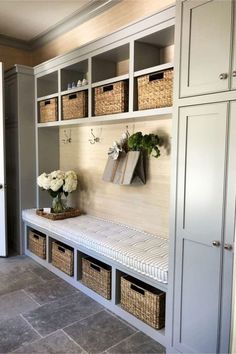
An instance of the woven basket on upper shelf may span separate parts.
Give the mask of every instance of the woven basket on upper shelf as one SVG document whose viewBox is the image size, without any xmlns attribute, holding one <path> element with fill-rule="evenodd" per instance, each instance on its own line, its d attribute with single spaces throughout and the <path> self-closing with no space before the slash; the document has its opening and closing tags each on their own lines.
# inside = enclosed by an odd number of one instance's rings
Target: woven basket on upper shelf
<svg viewBox="0 0 236 354">
<path fill-rule="evenodd" d="M 112 84 L 107 85 L 94 88 L 94 112 L 95 116 L 105 115 L 110 114 L 126 112 L 128 111 L 128 81 L 119 81 Z"/>
<path fill-rule="evenodd" d="M 28 239 L 28 247 L 29 251 L 33 253 L 39 257 L 43 259 L 46 259 L 46 236 L 37 231 L 31 230 L 29 230 Z"/>
<path fill-rule="evenodd" d="M 74 253 L 73 249 L 72 249 L 67 246 L 60 243 L 56 241 L 52 241 L 52 265 L 58 268 L 62 271 L 71 276 L 73 276 L 74 272 Z"/>
<path fill-rule="evenodd" d="M 156 329 L 162 329 L 165 325 L 165 294 L 163 291 L 156 289 L 133 278 L 129 276 L 121 276 L 121 307 L 138 318 Z"/>
<path fill-rule="evenodd" d="M 167 107 L 172 106 L 173 96 L 173 69 L 169 69 L 164 71 L 138 77 L 137 79 L 138 83 L 138 110 L 152 109 L 156 108 Z"/>
<path fill-rule="evenodd" d="M 82 283 L 96 292 L 108 300 L 111 299 L 111 267 L 103 263 L 93 259 L 90 257 L 85 257 L 87 258 L 82 258 L 82 280 L 81 278 Z"/>
<path fill-rule="evenodd" d="M 62 119 L 65 120 L 87 117 L 88 113 L 88 90 L 83 90 L 85 91 L 81 91 L 62 96 Z"/>
<path fill-rule="evenodd" d="M 39 103 L 39 123 L 43 123 L 57 121 L 58 117 L 58 102 L 57 98 L 52 98 L 47 100 L 41 101 Z"/>
</svg>

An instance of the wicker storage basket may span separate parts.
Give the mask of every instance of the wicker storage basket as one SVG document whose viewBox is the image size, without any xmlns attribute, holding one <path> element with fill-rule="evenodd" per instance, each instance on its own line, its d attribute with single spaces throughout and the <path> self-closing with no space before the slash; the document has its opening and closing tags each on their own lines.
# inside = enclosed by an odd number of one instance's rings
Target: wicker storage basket
<svg viewBox="0 0 236 354">
<path fill-rule="evenodd" d="M 128 81 L 120 81 L 112 84 L 99 87 L 95 87 L 94 102 L 94 112 L 95 116 L 111 114 L 117 113 L 128 112 Z"/>
<path fill-rule="evenodd" d="M 69 247 L 55 241 L 52 241 L 52 263 L 55 267 L 59 268 L 62 271 L 71 276 L 73 276 L 74 272 L 74 257 L 73 250 L 69 248 Z"/>
<path fill-rule="evenodd" d="M 139 77 L 138 78 L 138 110 L 142 110 L 149 109 L 164 107 L 172 106 L 173 98 L 173 69 L 160 72 Z"/>
<path fill-rule="evenodd" d="M 129 312 L 138 318 L 156 329 L 160 329 L 164 327 L 165 323 L 165 293 L 139 281 L 129 276 L 121 276 L 121 304 L 122 308 Z"/>
<path fill-rule="evenodd" d="M 58 112 L 58 100 L 57 98 L 54 98 L 50 99 L 42 101 L 39 102 L 39 123 L 43 123 L 57 121 L 58 117 L 57 118 Z"/>
<path fill-rule="evenodd" d="M 28 239 L 28 249 L 33 253 L 39 257 L 43 259 L 46 259 L 46 236 L 37 231 L 31 230 L 29 230 Z"/>
<path fill-rule="evenodd" d="M 82 258 L 82 277 L 81 282 L 82 280 L 83 284 L 90 288 L 108 300 L 111 299 L 111 267 L 90 257 L 85 257 L 87 258 Z"/>
<path fill-rule="evenodd" d="M 85 91 L 81 91 L 62 96 L 62 119 L 65 120 L 87 117 L 88 113 L 88 94 L 87 90 L 83 90 Z"/>
</svg>

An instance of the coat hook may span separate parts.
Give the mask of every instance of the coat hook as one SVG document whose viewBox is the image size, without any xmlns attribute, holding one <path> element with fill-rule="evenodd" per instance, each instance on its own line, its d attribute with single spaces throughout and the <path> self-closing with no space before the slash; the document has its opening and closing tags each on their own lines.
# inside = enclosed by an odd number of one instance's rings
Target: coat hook
<svg viewBox="0 0 236 354">
<path fill-rule="evenodd" d="M 92 137 L 92 138 L 88 140 L 90 143 L 90 144 L 94 144 L 100 142 L 100 138 L 95 136 L 94 132 L 93 134 L 93 130 L 92 127 L 90 133 Z"/>
<path fill-rule="evenodd" d="M 62 142 L 65 144 L 72 143 L 71 132 L 71 128 L 69 131 L 69 136 L 66 129 L 65 131 L 64 129 L 64 139 L 62 139 Z"/>
</svg>

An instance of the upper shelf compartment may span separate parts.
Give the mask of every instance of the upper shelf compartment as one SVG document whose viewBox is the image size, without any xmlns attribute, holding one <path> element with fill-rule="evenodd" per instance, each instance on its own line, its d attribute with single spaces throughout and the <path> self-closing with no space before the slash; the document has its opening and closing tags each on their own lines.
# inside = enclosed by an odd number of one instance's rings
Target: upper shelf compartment
<svg viewBox="0 0 236 354">
<path fill-rule="evenodd" d="M 82 61 L 61 69 L 61 91 L 65 91 L 72 87 L 73 85 L 77 86 L 79 79 L 82 84 L 83 79 L 88 80 L 88 60 L 84 60 Z"/>
<path fill-rule="evenodd" d="M 59 93 L 58 92 L 58 71 L 55 71 L 51 73 L 37 78 L 37 97 L 39 98 L 55 94 Z"/>
<path fill-rule="evenodd" d="M 135 41 L 134 50 L 134 68 L 135 72 L 168 63 L 173 63 L 174 55 L 174 26 L 166 28 L 162 30 L 141 38 Z"/>
<path fill-rule="evenodd" d="M 95 83 L 101 81 L 106 80 L 117 77 L 117 76 L 124 75 L 129 73 L 129 43 L 124 45 L 120 46 L 111 50 L 107 51 L 97 55 L 92 58 L 92 82 Z"/>
</svg>

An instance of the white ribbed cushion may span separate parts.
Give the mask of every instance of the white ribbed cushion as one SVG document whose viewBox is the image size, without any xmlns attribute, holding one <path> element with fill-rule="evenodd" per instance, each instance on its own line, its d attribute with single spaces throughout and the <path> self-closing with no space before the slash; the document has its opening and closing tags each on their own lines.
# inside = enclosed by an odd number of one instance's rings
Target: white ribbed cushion
<svg viewBox="0 0 236 354">
<path fill-rule="evenodd" d="M 124 265 L 146 276 L 150 277 L 163 283 L 167 283 L 168 275 L 168 240 L 158 236 L 139 231 L 125 225 L 109 221 L 88 215 L 83 215 L 78 217 L 57 221 L 52 221 L 43 217 L 36 215 L 35 209 L 23 211 L 23 220 L 37 226 L 54 233 L 66 239 L 74 242 L 89 249 L 99 253 Z"/>
</svg>

